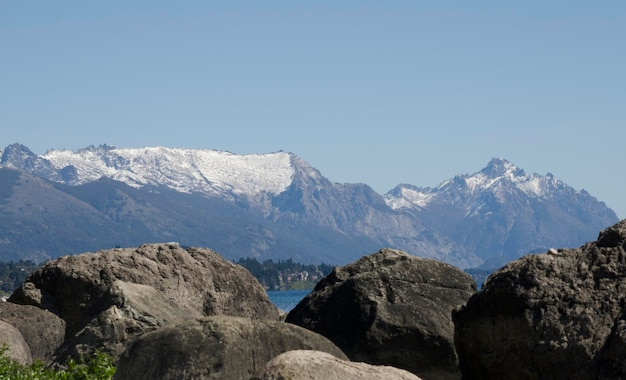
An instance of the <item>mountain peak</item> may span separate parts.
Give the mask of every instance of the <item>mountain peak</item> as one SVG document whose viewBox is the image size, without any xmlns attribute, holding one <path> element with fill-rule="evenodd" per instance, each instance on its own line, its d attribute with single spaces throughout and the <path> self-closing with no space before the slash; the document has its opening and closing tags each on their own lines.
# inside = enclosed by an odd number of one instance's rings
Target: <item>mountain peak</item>
<svg viewBox="0 0 626 380">
<path fill-rule="evenodd" d="M 295 154 L 283 152 L 240 155 L 224 151 L 159 147 L 121 148 L 93 146 L 78 150 L 50 150 L 40 157 L 18 143 L 1 150 L 2 159 L 27 173 L 71 186 L 57 186 L 46 181 L 16 181 L 15 170 L 0 170 L 3 193 L 20 195 L 2 197 L 7 205 L 0 210 L 0 220 L 10 239 L 0 239 L 0 252 L 24 252 L 29 255 L 54 257 L 71 252 L 90 251 L 127 242 L 153 241 L 164 235 L 197 247 L 209 244 L 233 257 L 286 258 L 292 256 L 319 262 L 328 259 L 338 263 L 375 247 L 400 247 L 408 251 L 466 267 L 487 263 L 501 263 L 532 251 L 545 251 L 550 247 L 571 247 L 592 239 L 598 231 L 617 221 L 617 215 L 584 191 L 578 192 L 552 176 L 527 175 L 505 159 L 492 159 L 482 171 L 457 176 L 431 189 L 401 184 L 383 198 L 366 185 L 333 183 Z"/>
<path fill-rule="evenodd" d="M 68 150 L 49 150 L 42 157 L 50 162 L 57 172 L 69 166 L 74 168 L 76 174 L 74 184 L 82 184 L 94 181 L 104 176 L 126 183 L 131 186 L 139 188 L 148 185 L 162 185 L 183 193 L 228 194 L 255 197 L 263 193 L 278 194 L 291 184 L 295 170 L 292 164 L 292 154 L 284 152 L 240 155 L 217 150 L 155 147 L 131 148 L 117 148 L 106 145 L 92 146 L 74 151 Z"/>
<path fill-rule="evenodd" d="M 517 177 L 525 175 L 524 170 L 517 167 L 507 160 L 502 158 L 493 158 L 487 165 L 486 167 L 481 170 L 481 173 L 485 175 L 489 178 L 495 178 L 504 176 L 508 174 L 512 177 Z"/>
<path fill-rule="evenodd" d="M 11 167 L 22 168 L 32 170 L 37 160 L 38 156 L 34 153 L 27 147 L 19 143 L 15 143 L 8 146 L 2 151 L 2 155 L 0 157 L 0 165 L 13 166 Z"/>
</svg>

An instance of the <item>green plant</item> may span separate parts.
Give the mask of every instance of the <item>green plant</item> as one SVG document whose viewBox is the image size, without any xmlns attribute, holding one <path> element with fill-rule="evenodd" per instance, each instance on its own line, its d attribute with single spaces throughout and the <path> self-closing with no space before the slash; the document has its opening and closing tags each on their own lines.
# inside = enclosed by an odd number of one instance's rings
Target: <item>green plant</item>
<svg viewBox="0 0 626 380">
<path fill-rule="evenodd" d="M 30 365 L 22 365 L 13 360 L 6 355 L 7 346 L 3 345 L 0 349 L 0 380 L 111 380 L 116 370 L 112 357 L 98 350 L 90 356 L 84 357 L 79 361 L 71 359 L 67 362 L 67 368 L 56 370 L 47 367 L 40 361 L 36 361 Z"/>
</svg>

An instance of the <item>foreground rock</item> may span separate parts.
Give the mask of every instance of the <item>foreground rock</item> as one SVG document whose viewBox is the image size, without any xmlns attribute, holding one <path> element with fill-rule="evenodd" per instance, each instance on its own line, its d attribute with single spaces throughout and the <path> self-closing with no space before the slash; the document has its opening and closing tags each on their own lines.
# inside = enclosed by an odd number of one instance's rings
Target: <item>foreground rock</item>
<svg viewBox="0 0 626 380">
<path fill-rule="evenodd" d="M 309 329 L 327 337 L 343 350 L 351 360 L 405 369 L 425 379 L 449 379 L 460 378 L 457 358 L 454 347 L 454 328 L 451 317 L 452 310 L 461 305 L 476 291 L 476 285 L 470 276 L 450 265 L 430 259 L 414 257 L 400 251 L 384 249 L 376 253 L 362 258 L 356 262 L 336 269 L 319 283 L 314 290 L 288 314 L 286 321 Z"/>
<path fill-rule="evenodd" d="M 19 330 L 7 322 L 0 321 L 0 346 L 6 345 L 7 350 L 5 354 L 8 357 L 23 365 L 27 365 L 32 363 L 32 359 L 30 349 Z"/>
<path fill-rule="evenodd" d="M 57 348 L 63 343 L 65 331 L 65 322 L 56 315 L 45 310 L 29 305 L 20 305 L 9 302 L 0 302 L 0 320 L 7 322 L 17 328 L 30 348 L 32 359 L 37 359 L 45 362 L 49 361 Z"/>
<path fill-rule="evenodd" d="M 121 357 L 115 377 L 116 380 L 135 379 L 231 379 L 236 380 L 249 379 L 262 369 L 269 360 L 286 351 L 301 349 L 323 351 L 342 359 L 347 359 L 340 349 L 324 337 L 299 327 L 276 321 L 266 321 L 224 316 L 216 316 L 197 319 L 178 324 L 161 328 L 138 338 Z"/>
<path fill-rule="evenodd" d="M 62 257 L 49 262 L 28 277 L 25 283 L 12 294 L 10 301 L 22 304 L 34 305 L 59 315 L 66 323 L 65 345 L 58 358 L 88 353 L 102 346 L 107 352 L 115 356 L 119 355 L 127 343 L 136 336 L 168 323 L 177 321 L 182 317 L 191 318 L 209 315 L 227 315 L 265 319 L 278 319 L 278 311 L 270 301 L 261 285 L 247 270 L 226 260 L 211 250 L 198 248 L 182 249 L 176 244 L 147 244 L 134 249 L 115 249 Z M 146 285 L 151 288 L 133 286 L 128 284 Z"/>
<path fill-rule="evenodd" d="M 92 320 L 86 323 L 84 327 L 66 341 L 58 351 L 56 360 L 62 363 L 72 357 L 76 358 L 93 352 L 93 348 L 98 348 L 117 359 L 129 343 L 142 334 L 155 330 L 159 327 L 181 322 L 189 318 L 187 311 L 180 308 L 175 304 L 168 300 L 159 292 L 151 286 L 124 282 L 116 280 L 94 305 L 94 311 L 100 310 Z"/>
<path fill-rule="evenodd" d="M 464 379 L 620 379 L 626 376 L 626 220 L 601 233 L 597 241 L 585 245 L 577 249 L 551 250 L 545 254 L 529 255 L 509 264 L 492 275 L 478 294 L 471 298 L 465 307 L 455 313 L 456 341 Z"/>
<path fill-rule="evenodd" d="M 341 360 L 334 356 L 323 352 L 307 350 L 296 350 L 281 354 L 268 362 L 261 374 L 253 380 L 328 380 L 332 379 L 351 380 L 421 380 L 410 372 L 387 366 L 378 366 Z"/>
</svg>

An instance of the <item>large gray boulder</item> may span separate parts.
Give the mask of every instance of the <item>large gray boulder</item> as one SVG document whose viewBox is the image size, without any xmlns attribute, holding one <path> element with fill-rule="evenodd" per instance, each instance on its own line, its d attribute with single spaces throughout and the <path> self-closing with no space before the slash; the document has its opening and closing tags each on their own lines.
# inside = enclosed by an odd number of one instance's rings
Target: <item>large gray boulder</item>
<svg viewBox="0 0 626 380">
<path fill-rule="evenodd" d="M 6 322 L 0 320 L 0 346 L 6 345 L 7 350 L 4 354 L 9 358 L 23 365 L 28 365 L 32 363 L 32 359 L 30 349 L 19 330 L 12 325 Z"/>
<path fill-rule="evenodd" d="M 122 355 L 114 379 L 119 380 L 150 379 L 154 380 L 167 379 L 215 379 L 234 380 L 249 379 L 262 369 L 269 360 L 286 351 L 301 349 L 323 351 L 342 359 L 347 359 L 340 349 L 324 337 L 297 326 L 275 321 L 222 316 L 214 316 L 187 321 L 180 324 L 167 326 L 139 337 Z"/>
<path fill-rule="evenodd" d="M 28 305 L 21 305 L 8 302 L 0 302 L 0 320 L 7 322 L 17 328 L 30 348 L 32 359 L 37 359 L 47 363 L 52 357 L 54 352 L 63 342 L 65 334 L 65 322 L 55 314 L 37 307 Z"/>
<path fill-rule="evenodd" d="M 72 357 L 76 358 L 91 354 L 97 349 L 106 353 L 117 359 L 132 341 L 139 336 L 163 326 L 184 321 L 189 318 L 188 312 L 164 297 L 162 293 L 150 286 L 125 282 L 116 280 L 94 305 L 94 317 L 89 321 L 73 336 L 67 339 L 63 345 L 56 353 L 56 361 L 62 363 Z M 101 311 L 96 313 L 96 309 Z"/>
<path fill-rule="evenodd" d="M 266 364 L 262 372 L 253 380 L 329 380 L 333 379 L 350 380 L 421 380 L 417 376 L 407 371 L 387 366 L 376 366 L 359 362 L 352 362 L 340 359 L 327 353 L 309 350 L 294 350 L 279 355 Z"/>
<path fill-rule="evenodd" d="M 588 243 L 577 249 L 552 249 L 543 254 L 529 255 L 507 265 L 490 276 L 479 293 L 472 297 L 465 306 L 454 314 L 457 348 L 464 379 L 621 379 L 626 377 L 626 220 L 600 233 L 598 241 Z"/>
<path fill-rule="evenodd" d="M 71 336 L 83 327 L 85 320 L 91 320 L 94 315 L 93 306 L 115 280 L 151 286 L 160 292 L 169 300 L 188 312 L 189 318 L 218 314 L 267 319 L 278 319 L 278 311 L 270 301 L 261 285 L 246 269 L 224 259 L 212 250 L 204 248 L 182 248 L 176 243 L 163 244 L 145 244 L 137 248 L 121 248 L 61 257 L 48 262 L 28 277 L 24 284 L 11 295 L 10 301 L 23 304 L 30 304 L 52 311 L 63 318 L 67 325 L 67 336 Z"/>
<path fill-rule="evenodd" d="M 319 282 L 315 289 L 288 314 L 286 321 L 307 328 L 328 338 L 341 348 L 352 361 L 360 361 L 377 365 L 387 365 L 407 370 L 425 379 L 450 379 L 461 378 L 453 340 L 454 330 L 451 315 L 453 309 L 464 304 L 469 297 L 476 292 L 476 284 L 469 275 L 450 265 L 434 260 L 411 256 L 404 252 L 390 249 L 384 249 L 376 253 L 362 258 L 354 263 L 338 268 Z"/>
</svg>

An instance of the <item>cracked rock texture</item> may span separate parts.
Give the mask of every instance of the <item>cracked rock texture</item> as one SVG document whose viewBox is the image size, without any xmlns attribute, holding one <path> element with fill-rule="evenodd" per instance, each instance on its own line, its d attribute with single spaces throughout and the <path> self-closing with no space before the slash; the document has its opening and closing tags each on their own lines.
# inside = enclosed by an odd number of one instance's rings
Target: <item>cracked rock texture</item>
<svg viewBox="0 0 626 380">
<path fill-rule="evenodd" d="M 479 293 L 472 297 L 464 307 L 455 313 L 456 343 L 464 379 L 624 379 L 626 373 L 626 220 L 601 232 L 597 241 L 588 243 L 577 249 L 552 249 L 544 254 L 528 255 L 507 265 L 490 276 Z"/>
<path fill-rule="evenodd" d="M 476 292 L 476 284 L 470 276 L 455 267 L 435 260 L 415 257 L 401 251 L 390 249 L 383 249 L 378 252 L 364 257 L 353 263 L 336 269 L 319 283 L 314 290 L 289 313 L 285 320 L 316 332 L 330 339 L 353 361 L 362 361 L 370 364 L 391 366 L 407 370 L 425 379 L 459 379 L 460 375 L 453 339 L 454 328 L 451 316 L 453 309 L 462 305 Z"/>
</svg>

